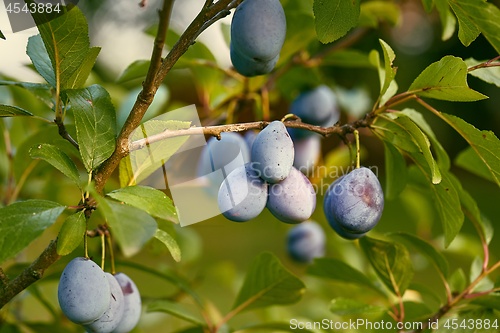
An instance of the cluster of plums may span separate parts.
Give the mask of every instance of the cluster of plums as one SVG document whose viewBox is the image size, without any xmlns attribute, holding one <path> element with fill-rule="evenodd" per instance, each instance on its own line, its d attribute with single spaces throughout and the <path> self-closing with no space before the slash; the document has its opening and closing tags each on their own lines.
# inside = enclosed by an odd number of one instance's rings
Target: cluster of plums
<svg viewBox="0 0 500 333">
<path fill-rule="evenodd" d="M 232 20 L 231 27 L 231 33 L 230 54 L 233 65 L 238 72 L 243 75 L 248 77 L 265 74 L 271 72 L 275 66 L 278 60 L 280 52 L 284 42 L 286 33 L 286 20 L 284 11 L 279 0 L 245 0 L 237 7 Z"/>
<path fill-rule="evenodd" d="M 78 257 L 68 263 L 62 273 L 58 287 L 58 298 L 61 309 L 68 319 L 75 323 L 82 325 L 88 333 L 126 333 L 131 331 L 138 323 L 141 313 L 141 299 L 139 291 L 134 282 L 124 273 L 118 273 L 114 275 L 105 272 L 94 262 L 88 258 Z"/>
<path fill-rule="evenodd" d="M 294 154 L 294 148 L 293 143 L 283 123 L 279 121 L 274 121 L 256 135 L 251 145 L 250 154 L 250 161 L 232 170 L 222 182 L 218 192 L 218 202 L 219 208 L 224 216 L 233 221 L 241 222 L 250 220 L 256 217 L 267 207 L 274 216 L 285 223 L 299 223 L 308 219 L 314 211 L 316 204 L 316 195 L 313 187 L 308 178 L 293 166 Z"/>
</svg>

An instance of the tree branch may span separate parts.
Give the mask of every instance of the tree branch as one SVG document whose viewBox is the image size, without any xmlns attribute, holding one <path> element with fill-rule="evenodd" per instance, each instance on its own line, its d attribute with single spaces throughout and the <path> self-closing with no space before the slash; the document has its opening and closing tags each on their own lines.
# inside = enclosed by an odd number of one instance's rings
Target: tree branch
<svg viewBox="0 0 500 333">
<path fill-rule="evenodd" d="M 189 26 L 169 52 L 165 59 L 161 60 L 161 54 L 171 11 L 173 0 L 164 0 L 164 6 L 160 13 L 160 21 L 159 28 L 155 42 L 155 47 L 151 59 L 151 65 L 149 70 L 141 92 L 138 96 L 137 100 L 118 137 L 115 151 L 107 161 L 105 161 L 94 177 L 95 183 L 95 187 L 98 193 L 102 191 L 106 182 L 117 167 L 119 163 L 129 152 L 129 137 L 133 130 L 138 127 L 145 113 L 152 102 L 157 90 L 179 58 L 183 55 L 194 42 L 197 37 L 208 27 L 207 22 L 213 23 L 217 20 L 228 14 L 230 9 L 234 8 L 243 0 L 221 0 L 202 9 L 198 15 Z"/>
<path fill-rule="evenodd" d="M 32 284 L 42 278 L 43 275 L 46 269 L 62 257 L 57 254 L 57 239 L 48 244 L 49 245 L 35 261 L 18 276 L 14 280 L 8 281 L 3 279 L 3 282 L 7 282 L 0 294 L 0 309 L 15 296 Z"/>
</svg>

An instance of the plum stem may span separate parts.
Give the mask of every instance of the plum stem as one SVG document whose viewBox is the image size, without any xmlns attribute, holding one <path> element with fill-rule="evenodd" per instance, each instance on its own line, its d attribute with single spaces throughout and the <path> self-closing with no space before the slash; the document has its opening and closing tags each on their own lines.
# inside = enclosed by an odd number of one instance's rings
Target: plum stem
<svg viewBox="0 0 500 333">
<path fill-rule="evenodd" d="M 101 268 L 104 272 L 105 266 L 105 255 L 106 249 L 105 236 L 103 232 L 100 236 L 101 240 Z"/>
<path fill-rule="evenodd" d="M 356 168 L 360 168 L 360 145 L 359 136 L 359 132 L 356 128 L 353 133 L 354 133 L 356 144 Z"/>
</svg>

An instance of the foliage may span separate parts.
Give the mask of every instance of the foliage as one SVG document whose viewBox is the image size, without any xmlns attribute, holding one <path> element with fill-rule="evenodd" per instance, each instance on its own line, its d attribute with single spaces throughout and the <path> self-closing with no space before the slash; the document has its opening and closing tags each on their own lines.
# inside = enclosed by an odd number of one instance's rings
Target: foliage
<svg viewBox="0 0 500 333">
<path fill-rule="evenodd" d="M 334 326 L 308 327 L 324 318 L 336 324 L 357 317 L 377 322 L 421 324 L 412 330 L 475 332 L 480 322 L 485 332 L 495 332 L 500 324 L 499 246 L 493 241 L 500 186 L 500 144 L 497 124 L 485 120 L 483 108 L 499 87 L 500 11 L 495 4 L 481 0 L 422 0 L 414 13 L 427 25 L 426 17 L 439 18 L 442 39 L 457 39 L 464 45 L 451 50 L 464 53 L 484 37 L 490 50 L 490 60 L 462 59 L 459 53 L 427 56 L 415 74 L 411 60 L 398 45 L 398 40 L 387 34 L 409 10 L 399 1 L 306 1 L 282 0 L 287 22 L 287 36 L 276 68 L 269 74 L 248 79 L 216 62 L 210 45 L 195 41 L 199 34 L 242 1 L 206 1 L 200 13 L 182 35 L 167 29 L 172 1 L 164 1 L 159 24 L 147 32 L 157 37 L 151 62 L 138 59 L 113 83 L 94 71 L 100 48 L 91 46 L 86 15 L 77 7 L 68 7 L 65 14 L 49 21 L 34 14 L 39 34 L 28 39 L 27 52 L 36 71 L 46 83 L 21 82 L 1 76 L 0 86 L 5 86 L 7 98 L 0 94 L 0 198 L 0 331 L 74 332 L 77 328 L 64 321 L 54 301 L 52 282 L 60 276 L 64 264 L 79 253 L 103 258 L 102 262 L 136 274 L 147 311 L 168 314 L 168 332 L 331 332 Z M 318 169 L 329 170 L 309 177 L 319 190 L 354 165 L 350 134 L 361 132 L 361 155 L 365 162 L 386 167 L 380 174 L 387 202 L 380 226 L 366 236 L 350 242 L 333 235 L 319 205 L 313 217 L 327 230 L 327 255 L 307 265 L 294 264 L 283 254 L 287 227 L 267 213 L 248 224 L 235 226 L 220 216 L 209 221 L 217 227 L 209 232 L 201 226 L 178 227 L 179 215 L 165 183 L 164 190 L 153 188 L 147 180 L 165 171 L 164 165 L 191 137 L 202 134 L 219 137 L 221 132 L 261 129 L 280 118 L 287 127 L 302 128 L 327 137 Z M 283 110 L 301 91 L 325 84 L 339 94 L 343 113 L 340 123 L 326 128 L 304 123 Z M 144 119 L 145 114 L 161 84 L 172 90 L 179 85 L 198 98 L 203 127 L 184 120 Z M 115 104 L 139 79 L 143 87 L 123 126 L 118 125 Z M 363 93 L 371 95 L 372 106 L 361 115 L 351 112 Z M 32 302 L 52 316 L 43 320 L 20 311 Z M 146 313 L 136 332 L 155 330 L 154 323 Z M 172 96 L 161 114 L 187 102 Z M 57 245 L 40 248 L 57 235 Z M 161 58 L 163 47 L 170 49 L 167 57 Z M 14 297 L 25 289 L 29 297 Z M 438 319 L 441 327 L 437 330 L 433 325 Z M 281 248 L 275 237 L 283 237 Z M 376 331 L 363 327 L 360 332 Z M 324 194 L 318 191 L 319 204 Z M 199 209 L 193 198 L 193 210 Z M 463 106 L 467 112 L 455 111 Z"/>
</svg>

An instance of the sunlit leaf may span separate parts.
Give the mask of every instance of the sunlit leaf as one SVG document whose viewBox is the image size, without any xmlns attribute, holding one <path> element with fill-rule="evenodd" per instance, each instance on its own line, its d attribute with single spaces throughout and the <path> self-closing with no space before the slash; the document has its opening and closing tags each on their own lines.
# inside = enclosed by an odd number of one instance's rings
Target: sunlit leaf
<svg viewBox="0 0 500 333">
<path fill-rule="evenodd" d="M 26 200 L 28 201 L 17 202 L 0 209 L 0 263 L 1 263 L 17 254 L 42 234 L 45 229 L 52 225 L 63 211 L 66 207 L 57 203 L 44 200 Z"/>
<path fill-rule="evenodd" d="M 155 234 L 154 237 L 164 244 L 167 247 L 173 258 L 176 262 L 180 262 L 181 260 L 181 251 L 177 242 L 173 237 L 163 230 L 157 229 Z"/>
<path fill-rule="evenodd" d="M 39 144 L 35 146 L 30 149 L 30 156 L 35 159 L 42 159 L 49 163 L 69 178 L 78 186 L 80 186 L 80 178 L 78 170 L 74 162 L 61 150 L 57 146 L 44 143 L 46 144 Z"/>
<path fill-rule="evenodd" d="M 326 44 L 334 41 L 342 37 L 358 23 L 360 12 L 360 0 L 355 0 L 351 1 L 337 0 L 323 1 L 325 0 L 315 0 L 313 6 L 315 21 L 316 33 L 319 41 Z"/>
<path fill-rule="evenodd" d="M 171 199 L 161 191 L 151 187 L 143 186 L 130 186 L 121 188 L 106 194 L 108 196 L 114 199 L 143 210 L 153 216 L 174 222 L 177 222 L 177 215 L 175 207 Z"/>
<path fill-rule="evenodd" d="M 81 211 L 69 216 L 65 221 L 59 233 L 57 244 L 57 253 L 62 256 L 68 255 L 76 249 L 83 240 L 86 229 L 86 219 L 83 211 Z"/>
<path fill-rule="evenodd" d="M 406 186 L 407 182 L 406 162 L 403 155 L 401 153 L 396 147 L 388 143 L 384 143 L 384 153 L 386 172 L 386 182 L 385 195 L 387 199 L 391 200 L 396 198 L 403 190 Z"/>
<path fill-rule="evenodd" d="M 500 88 L 500 66 L 493 66 L 491 67 L 487 67 L 475 69 L 468 72 L 469 74 L 478 78 L 488 83 L 493 84 Z M 467 58 L 465 62 L 469 68 L 477 65 L 483 63 L 487 62 L 487 60 L 483 61 L 479 61 L 472 58 Z"/>
<path fill-rule="evenodd" d="M 414 80 L 409 89 L 409 92 L 414 93 L 422 97 L 426 97 L 443 100 L 464 102 L 471 101 L 475 101 L 487 98 L 488 97 L 469 88 L 466 81 L 467 73 L 467 66 L 463 60 L 457 57 L 451 56 L 444 56 L 441 60 L 430 65 Z"/>
<path fill-rule="evenodd" d="M 364 316 L 368 314 L 379 314 L 385 312 L 386 310 L 385 308 L 378 306 L 371 305 L 349 298 L 339 297 L 334 299 L 333 299 L 330 305 L 330 311 L 335 314 L 340 316 L 351 315 L 362 315 Z"/>
</svg>

